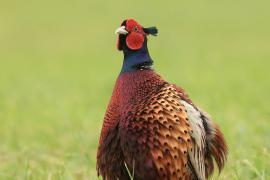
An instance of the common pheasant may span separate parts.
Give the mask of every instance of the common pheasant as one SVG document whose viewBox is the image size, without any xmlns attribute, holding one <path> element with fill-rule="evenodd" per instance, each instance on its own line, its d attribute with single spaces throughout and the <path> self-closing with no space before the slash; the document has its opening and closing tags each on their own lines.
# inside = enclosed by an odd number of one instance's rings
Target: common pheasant
<svg viewBox="0 0 270 180">
<path fill-rule="evenodd" d="M 147 46 L 147 35 L 157 35 L 158 31 L 155 27 L 146 28 L 142 26 L 133 19 L 126 19 L 116 31 L 118 38 L 117 49 L 124 52 L 124 59 L 122 69 L 114 88 L 110 102 L 107 108 L 100 137 L 97 155 L 97 171 L 104 179 L 113 180 L 119 179 L 119 180 L 132 178 L 136 180 L 181 179 L 197 179 L 202 180 L 206 179 L 213 173 L 215 160 L 220 172 L 224 166 L 227 154 L 227 147 L 222 133 L 219 128 L 206 113 L 194 105 L 192 101 L 183 89 L 162 79 L 153 69 L 153 62 L 149 54 Z"/>
</svg>

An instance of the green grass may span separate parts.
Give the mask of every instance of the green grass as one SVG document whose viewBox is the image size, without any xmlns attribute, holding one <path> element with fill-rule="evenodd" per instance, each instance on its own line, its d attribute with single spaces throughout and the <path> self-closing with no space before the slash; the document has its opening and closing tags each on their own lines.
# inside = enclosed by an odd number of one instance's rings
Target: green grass
<svg viewBox="0 0 270 180">
<path fill-rule="evenodd" d="M 157 70 L 164 78 L 181 86 L 187 91 L 195 103 L 202 107 L 212 115 L 223 131 L 228 142 L 229 148 L 228 163 L 218 179 L 266 179 L 270 179 L 270 78 L 269 73 L 270 61 L 270 24 L 269 1 L 265 0 L 258 1 L 234 0 L 222 1 L 142 1 L 88 1 L 82 0 L 74 1 L 54 0 L 39 1 L 15 1 L 1 1 L 0 10 L 0 174 L 0 179 L 97 179 L 95 165 L 96 150 L 103 117 L 114 83 L 122 64 L 122 54 L 115 50 L 116 38 L 114 31 L 125 17 L 133 17 L 146 26 L 156 25 L 160 31 L 159 37 L 150 37 L 149 46 Z M 217 179 L 216 174 L 213 179 Z"/>
</svg>

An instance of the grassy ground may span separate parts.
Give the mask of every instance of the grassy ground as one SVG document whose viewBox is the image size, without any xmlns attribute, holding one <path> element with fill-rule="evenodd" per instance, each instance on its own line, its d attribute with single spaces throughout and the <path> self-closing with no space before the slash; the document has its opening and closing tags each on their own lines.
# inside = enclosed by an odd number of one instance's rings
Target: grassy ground
<svg viewBox="0 0 270 180">
<path fill-rule="evenodd" d="M 230 148 L 227 166 L 219 177 L 215 175 L 212 179 L 270 179 L 270 92 L 270 78 L 269 74 L 270 58 L 270 23 L 269 2 L 265 0 L 253 2 L 244 0 L 212 1 L 147 1 L 88 1 L 40 0 L 38 1 L 9 1 L 1 2 L 0 11 L 0 173 L 0 179 L 96 179 L 95 162 L 96 151 L 103 115 L 122 62 L 122 54 L 116 51 L 114 30 L 125 17 L 133 17 L 146 26 L 156 25 L 160 31 L 159 36 L 150 39 L 149 44 L 156 70 L 168 80 L 185 88 L 195 103 L 209 112 L 224 132 Z"/>
</svg>

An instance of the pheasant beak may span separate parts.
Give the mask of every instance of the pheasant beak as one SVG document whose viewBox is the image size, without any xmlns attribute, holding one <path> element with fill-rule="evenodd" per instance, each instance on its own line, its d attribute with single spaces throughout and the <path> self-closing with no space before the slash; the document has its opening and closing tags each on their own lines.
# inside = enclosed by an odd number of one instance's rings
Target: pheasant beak
<svg viewBox="0 0 270 180">
<path fill-rule="evenodd" d="M 117 30 L 116 28 L 115 34 L 125 34 L 123 35 L 128 34 L 128 31 L 126 31 L 125 26 L 123 26 L 119 27 Z"/>
</svg>

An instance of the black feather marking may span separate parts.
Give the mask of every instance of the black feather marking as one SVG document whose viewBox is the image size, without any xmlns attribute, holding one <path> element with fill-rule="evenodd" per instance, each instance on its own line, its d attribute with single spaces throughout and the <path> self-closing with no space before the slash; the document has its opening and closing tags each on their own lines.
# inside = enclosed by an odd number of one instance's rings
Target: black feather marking
<svg viewBox="0 0 270 180">
<path fill-rule="evenodd" d="M 144 62 L 133 66 L 133 68 L 137 69 L 138 70 L 143 70 L 152 69 L 153 63 L 152 59 L 151 61 Z"/>
<path fill-rule="evenodd" d="M 150 34 L 154 36 L 157 36 L 158 32 L 158 29 L 155 27 L 151 27 L 147 28 L 143 28 L 143 30 L 146 34 Z"/>
</svg>

